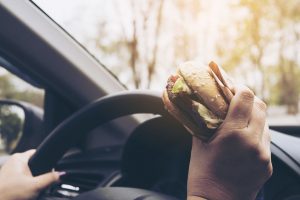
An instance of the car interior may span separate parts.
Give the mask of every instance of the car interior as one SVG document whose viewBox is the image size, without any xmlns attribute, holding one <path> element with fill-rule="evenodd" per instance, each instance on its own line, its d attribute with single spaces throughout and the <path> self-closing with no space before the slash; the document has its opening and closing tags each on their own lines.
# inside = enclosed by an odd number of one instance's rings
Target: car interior
<svg viewBox="0 0 300 200">
<path fill-rule="evenodd" d="M 114 75 L 109 72 L 102 63 L 98 61 L 56 23 L 30 1 L 22 1 L 0 0 L 0 65 L 12 74 L 31 85 L 44 91 L 44 105 L 42 109 L 31 104 L 12 99 L 1 99 L 0 104 L 18 105 L 25 111 L 25 123 L 20 141 L 12 153 L 37 148 L 36 154 L 31 158 L 29 165 L 33 175 L 39 175 L 53 169 L 68 172 L 62 178 L 61 182 L 52 186 L 42 193 L 39 198 L 52 200 L 61 199 L 112 199 L 185 199 L 188 168 L 191 145 L 191 135 L 174 119 L 166 111 L 161 100 L 161 94 L 148 90 L 131 91 L 115 79 Z M 274 170 L 273 175 L 263 187 L 262 192 L 265 200 L 289 200 L 300 199 L 300 126 L 271 126 L 272 140 L 272 159 Z"/>
</svg>

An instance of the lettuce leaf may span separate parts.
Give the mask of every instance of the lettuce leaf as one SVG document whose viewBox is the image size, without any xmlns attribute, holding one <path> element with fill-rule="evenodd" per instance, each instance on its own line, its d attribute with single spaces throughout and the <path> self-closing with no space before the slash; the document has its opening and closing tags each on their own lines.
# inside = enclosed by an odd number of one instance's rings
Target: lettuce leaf
<svg viewBox="0 0 300 200">
<path fill-rule="evenodd" d="M 186 92 L 186 93 L 190 94 L 192 93 L 190 89 L 181 76 L 180 78 L 178 78 L 174 84 L 174 85 L 171 92 L 175 94 L 182 92 Z"/>
<path fill-rule="evenodd" d="M 202 119 L 203 119 L 207 127 L 207 128 L 214 129 L 218 128 L 219 126 L 223 121 L 224 120 L 220 119 L 207 108 L 207 107 L 200 103 L 196 101 L 192 100 L 192 103 L 194 107 L 195 111 L 197 111 Z M 177 79 L 171 91 L 174 94 L 184 92 L 190 95 L 192 92 L 191 90 L 182 77 L 181 77 Z"/>
<path fill-rule="evenodd" d="M 219 127 L 219 126 L 223 121 L 224 120 L 220 119 L 209 110 L 203 105 L 201 103 L 194 101 L 193 100 L 193 105 L 197 107 L 197 111 L 204 121 L 207 127 L 211 129 L 215 129 Z"/>
</svg>

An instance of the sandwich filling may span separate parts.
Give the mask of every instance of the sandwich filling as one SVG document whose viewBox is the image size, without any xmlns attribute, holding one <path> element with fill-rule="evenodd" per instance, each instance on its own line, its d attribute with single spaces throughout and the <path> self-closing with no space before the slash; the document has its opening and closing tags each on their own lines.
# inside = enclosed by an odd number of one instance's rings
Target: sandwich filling
<svg viewBox="0 0 300 200">
<path fill-rule="evenodd" d="M 181 109 L 186 116 L 192 121 L 199 124 L 204 124 L 207 128 L 212 129 L 216 129 L 224 121 L 218 117 L 205 106 L 201 99 L 200 99 L 195 95 L 196 91 L 194 91 L 190 88 L 181 75 L 176 75 L 170 77 L 168 81 L 167 90 L 168 96 L 171 102 Z"/>
</svg>

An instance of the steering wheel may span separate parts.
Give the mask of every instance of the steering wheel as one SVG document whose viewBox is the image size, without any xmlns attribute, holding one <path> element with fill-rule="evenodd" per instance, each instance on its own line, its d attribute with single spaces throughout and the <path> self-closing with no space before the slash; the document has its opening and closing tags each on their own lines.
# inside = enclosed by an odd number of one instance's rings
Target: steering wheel
<svg viewBox="0 0 300 200">
<path fill-rule="evenodd" d="M 127 91 L 103 97 L 87 105 L 65 120 L 53 130 L 45 140 L 40 144 L 35 153 L 29 162 L 29 166 L 33 175 L 36 176 L 50 171 L 62 157 L 66 151 L 77 143 L 84 135 L 86 133 L 98 126 L 116 118 L 132 114 L 145 113 L 159 114 L 163 116 L 167 115 L 160 97 L 157 93 L 141 91 Z M 76 199 L 101 199 L 105 200 L 118 199 L 153 199 L 175 199 L 172 197 L 145 190 L 130 188 L 98 188 L 96 190 L 84 193 L 78 196 Z"/>
</svg>

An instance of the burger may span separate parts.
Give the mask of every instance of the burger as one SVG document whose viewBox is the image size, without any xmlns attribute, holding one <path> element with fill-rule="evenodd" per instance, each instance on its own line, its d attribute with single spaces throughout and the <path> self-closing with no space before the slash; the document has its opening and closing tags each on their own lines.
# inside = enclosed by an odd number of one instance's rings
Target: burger
<svg viewBox="0 0 300 200">
<path fill-rule="evenodd" d="M 231 82 L 224 71 L 214 62 L 210 62 L 209 65 L 205 65 L 195 62 L 190 61 L 184 63 L 179 66 L 175 75 L 171 75 L 168 79 L 166 89 L 164 90 L 162 98 L 166 108 L 170 114 L 174 116 L 178 121 L 182 123 L 191 134 L 206 142 L 210 140 L 220 125 L 225 119 L 231 99 L 233 95 L 232 91 Z"/>
</svg>

